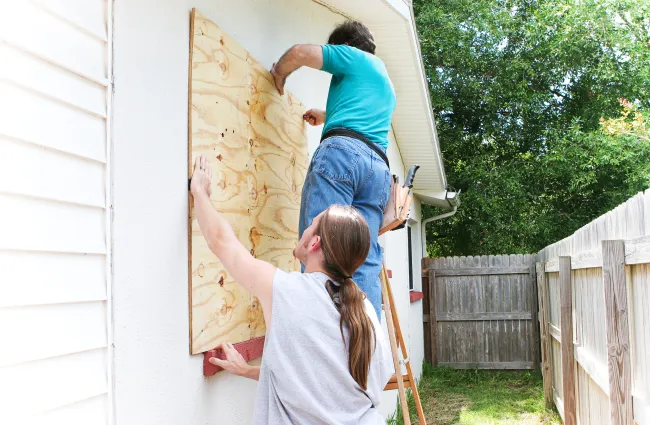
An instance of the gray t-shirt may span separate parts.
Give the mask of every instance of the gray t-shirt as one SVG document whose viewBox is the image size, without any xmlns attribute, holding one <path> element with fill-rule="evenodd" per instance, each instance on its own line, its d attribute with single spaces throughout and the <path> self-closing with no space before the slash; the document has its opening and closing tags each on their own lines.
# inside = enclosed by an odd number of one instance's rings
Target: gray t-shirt
<svg viewBox="0 0 650 425">
<path fill-rule="evenodd" d="M 326 424 L 330 425 L 385 424 L 385 420 L 378 411 L 381 393 L 394 371 L 389 347 L 372 305 L 366 299 L 366 313 L 373 322 L 376 332 L 376 347 L 371 360 L 367 390 L 363 391 L 350 374 L 347 354 L 339 327 L 340 316 L 326 289 L 327 275 L 320 273 L 288 273 L 278 270 L 273 280 L 272 322 L 266 336 L 253 423 L 257 425 L 266 424 L 277 425 Z"/>
</svg>

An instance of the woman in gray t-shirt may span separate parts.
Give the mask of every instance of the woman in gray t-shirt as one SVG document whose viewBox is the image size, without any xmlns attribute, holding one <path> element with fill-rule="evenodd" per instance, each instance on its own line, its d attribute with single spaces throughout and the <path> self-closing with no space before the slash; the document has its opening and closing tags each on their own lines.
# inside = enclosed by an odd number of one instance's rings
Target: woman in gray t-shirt
<svg viewBox="0 0 650 425">
<path fill-rule="evenodd" d="M 210 199 L 211 168 L 203 155 L 196 160 L 191 186 L 195 211 L 202 232 L 210 247 L 233 278 L 257 297 L 262 305 L 267 328 L 262 367 L 249 366 L 229 343 L 222 344 L 227 360 L 209 359 L 212 363 L 239 375 L 259 380 L 254 420 L 254 424 L 373 424 L 386 423 L 377 410 L 382 391 L 393 372 L 390 352 L 374 310 L 351 277 L 357 268 L 365 261 L 370 245 L 368 225 L 358 211 L 348 206 L 332 206 L 315 218 L 300 240 L 294 254 L 305 266 L 305 273 L 286 273 L 263 261 L 255 259 L 238 240 L 227 221 L 215 210 Z"/>
</svg>

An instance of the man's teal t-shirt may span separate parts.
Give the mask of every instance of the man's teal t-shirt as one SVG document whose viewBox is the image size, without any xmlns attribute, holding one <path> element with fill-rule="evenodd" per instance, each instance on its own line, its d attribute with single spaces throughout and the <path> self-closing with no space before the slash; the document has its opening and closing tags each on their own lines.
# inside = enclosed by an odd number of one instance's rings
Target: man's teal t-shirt
<svg viewBox="0 0 650 425">
<path fill-rule="evenodd" d="M 359 132 L 373 142 L 387 149 L 388 145 L 388 134 L 391 124 L 391 119 L 396 103 L 396 97 L 384 63 L 376 56 L 353 47 L 346 45 L 322 45 L 323 65 L 322 70 L 332 74 L 326 109 L 326 117 L 323 132 L 333 128 L 342 127 Z"/>
</svg>

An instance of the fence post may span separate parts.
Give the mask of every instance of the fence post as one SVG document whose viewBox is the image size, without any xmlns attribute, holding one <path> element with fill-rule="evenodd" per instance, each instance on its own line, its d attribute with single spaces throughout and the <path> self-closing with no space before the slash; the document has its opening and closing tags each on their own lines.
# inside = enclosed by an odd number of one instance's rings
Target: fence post
<svg viewBox="0 0 650 425">
<path fill-rule="evenodd" d="M 544 394 L 545 406 L 550 409 L 554 406 L 553 393 L 553 387 L 551 365 L 551 343 L 549 331 L 549 302 L 545 271 L 545 264 L 538 262 L 536 265 L 536 277 L 538 289 L 539 309 L 539 316 L 541 340 L 541 352 L 542 370 Z"/>
<path fill-rule="evenodd" d="M 602 242 L 603 274 L 605 297 L 606 317 L 607 359 L 610 394 L 610 412 L 612 425 L 631 425 L 633 420 L 630 348 L 628 317 L 627 292 L 625 266 L 625 245 L 623 240 L 606 240 Z"/>
<path fill-rule="evenodd" d="M 423 326 L 424 354 L 425 361 L 432 365 L 431 352 L 430 327 L 431 325 L 429 317 L 430 288 L 429 279 L 429 264 L 432 259 L 426 258 L 422 258 L 421 278 L 423 298 L 422 300 Z"/>
<path fill-rule="evenodd" d="M 536 265 L 534 262 L 530 264 L 529 278 L 529 282 L 531 290 L 531 312 L 532 316 L 533 348 L 533 357 L 534 369 L 539 370 L 541 365 L 541 356 L 540 352 L 541 342 L 541 335 L 540 328 L 536 323 L 539 319 L 539 302 L 534 302 L 539 300 L 539 292 L 536 277 Z"/>
<path fill-rule="evenodd" d="M 431 362 L 433 366 L 437 366 L 438 362 L 437 351 L 437 341 L 436 337 L 437 333 L 436 301 L 436 289 L 435 270 L 429 270 L 429 319 L 430 329 L 431 351 Z"/>
<path fill-rule="evenodd" d="M 559 263 L 560 303 L 561 311 L 561 340 L 563 388 L 564 425 L 576 425 L 575 383 L 575 365 L 574 352 L 573 329 L 573 316 L 571 269 L 571 257 L 567 256 L 559 256 Z"/>
</svg>

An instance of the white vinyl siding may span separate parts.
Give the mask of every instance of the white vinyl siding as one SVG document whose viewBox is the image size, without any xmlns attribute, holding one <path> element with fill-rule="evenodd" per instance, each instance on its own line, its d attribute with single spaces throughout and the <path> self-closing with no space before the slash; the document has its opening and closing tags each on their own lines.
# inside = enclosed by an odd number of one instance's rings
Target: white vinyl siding
<svg viewBox="0 0 650 425">
<path fill-rule="evenodd" d="M 108 424 L 111 416 L 109 281 L 110 247 L 109 177 L 108 113 L 110 101 L 110 0 L 1 0 L 0 5 L 0 347 L 0 424 L 52 424 L 81 425 Z"/>
</svg>

